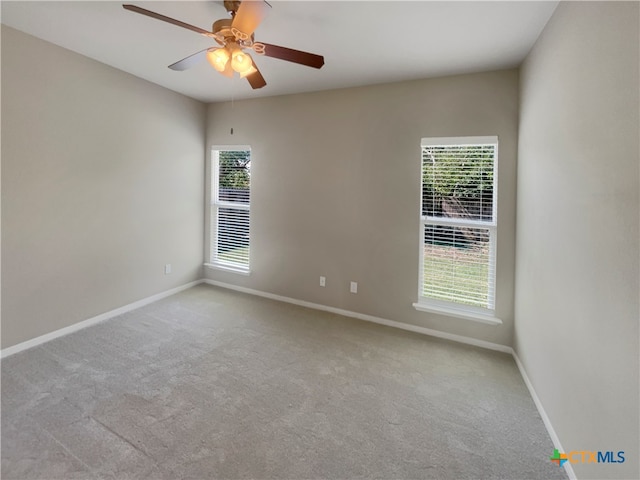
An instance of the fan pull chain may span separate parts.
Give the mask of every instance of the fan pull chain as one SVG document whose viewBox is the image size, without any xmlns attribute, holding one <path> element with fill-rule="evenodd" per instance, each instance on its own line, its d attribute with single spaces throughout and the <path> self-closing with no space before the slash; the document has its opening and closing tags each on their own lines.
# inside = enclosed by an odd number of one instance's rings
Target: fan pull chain
<svg viewBox="0 0 640 480">
<path fill-rule="evenodd" d="M 231 108 L 232 106 L 231 119 L 232 123 L 233 123 L 234 117 L 234 105 L 235 91 L 236 81 L 235 74 L 232 79 L 232 87 L 231 94 L 232 92 L 231 99 Z M 233 135 L 234 133 L 233 125 L 230 129 L 230 134 Z"/>
</svg>

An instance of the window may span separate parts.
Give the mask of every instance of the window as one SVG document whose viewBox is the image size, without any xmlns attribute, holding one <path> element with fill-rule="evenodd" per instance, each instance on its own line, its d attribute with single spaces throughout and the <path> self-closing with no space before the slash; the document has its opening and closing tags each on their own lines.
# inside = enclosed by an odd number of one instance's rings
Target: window
<svg viewBox="0 0 640 480">
<path fill-rule="evenodd" d="M 497 211 L 497 137 L 476 137 L 468 138 L 455 137 L 451 138 L 422 138 L 422 187 L 419 298 L 414 306 L 418 309 L 471 318 L 489 323 L 501 323 L 494 318 L 495 302 Z"/>
<path fill-rule="evenodd" d="M 210 219 L 211 232 L 210 255 L 210 266 L 241 272 L 249 272 L 250 248 L 250 178 L 251 153 L 249 147 L 214 147 L 212 151 Z"/>
</svg>

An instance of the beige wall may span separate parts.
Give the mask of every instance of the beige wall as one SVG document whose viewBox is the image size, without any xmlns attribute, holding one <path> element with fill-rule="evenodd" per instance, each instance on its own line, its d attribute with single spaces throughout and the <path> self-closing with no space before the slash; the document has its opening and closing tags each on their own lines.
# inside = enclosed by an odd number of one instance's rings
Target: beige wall
<svg viewBox="0 0 640 480">
<path fill-rule="evenodd" d="M 639 3 L 562 2 L 524 64 L 521 74 L 521 107 L 518 176 L 517 282 L 515 347 L 552 422 L 565 450 L 625 450 L 626 462 L 617 465 L 581 464 L 573 465 L 578 478 L 639 478 L 638 456 L 639 296 L 639 73 Z"/>
<path fill-rule="evenodd" d="M 197 279 L 202 276 L 205 105 L 69 51 L 2 26 L 2 343 L 4 348 Z M 164 263 L 172 263 L 174 273 L 164 276 Z"/>
<path fill-rule="evenodd" d="M 514 261 L 515 249 L 515 195 L 518 106 L 518 74 L 513 70 L 261 99 L 209 105 L 208 114 L 207 145 L 249 144 L 252 148 L 252 273 L 249 277 L 208 269 L 204 271 L 208 278 L 254 289 L 510 346 L 512 338 Z M 497 312 L 505 321 L 498 327 L 416 311 L 411 304 L 417 300 L 420 179 L 420 139 L 429 136 L 498 135 L 500 144 Z M 359 293 L 349 294 L 349 281 L 358 281 Z M 319 288 L 319 275 L 327 276 L 327 288 Z"/>
</svg>

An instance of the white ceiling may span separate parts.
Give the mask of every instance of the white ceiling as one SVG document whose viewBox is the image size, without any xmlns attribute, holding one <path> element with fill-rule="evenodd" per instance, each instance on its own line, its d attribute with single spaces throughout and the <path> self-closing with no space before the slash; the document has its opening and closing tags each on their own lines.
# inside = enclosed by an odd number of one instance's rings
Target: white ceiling
<svg viewBox="0 0 640 480">
<path fill-rule="evenodd" d="M 256 31 L 255 40 L 324 55 L 326 65 L 319 70 L 267 57 L 254 57 L 268 85 L 260 90 L 252 90 L 245 80 L 224 78 L 205 62 L 189 70 L 179 73 L 166 67 L 186 56 L 213 45 L 212 41 L 191 31 L 125 10 L 121 3 L 131 3 L 209 30 L 213 20 L 229 17 L 221 2 L 211 1 L 150 2 L 127 0 L 123 2 L 101 1 L 43 2 L 1 1 L 2 23 L 196 99 L 208 102 L 305 92 L 507 68 L 518 66 L 533 45 L 558 3 L 538 1 L 465 2 L 459 1 L 270 1 L 273 7 Z"/>
</svg>

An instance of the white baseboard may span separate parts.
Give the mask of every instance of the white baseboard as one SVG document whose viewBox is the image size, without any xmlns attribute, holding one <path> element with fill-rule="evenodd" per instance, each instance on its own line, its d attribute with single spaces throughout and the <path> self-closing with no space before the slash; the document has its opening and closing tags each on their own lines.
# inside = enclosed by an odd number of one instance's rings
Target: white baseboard
<svg viewBox="0 0 640 480">
<path fill-rule="evenodd" d="M 395 321 L 360 313 L 291 298 L 249 288 L 234 285 L 205 278 L 204 283 L 220 287 L 292 304 L 308 308 L 324 311 L 379 324 L 445 339 L 457 342 L 481 347 L 492 350 L 499 351 L 506 353 L 512 353 L 511 347 L 468 337 L 439 331 L 427 328 Z"/>
<path fill-rule="evenodd" d="M 200 279 L 178 287 L 147 297 L 143 299 L 96 316 L 26 341 L 1 350 L 0 353 L 0 358 L 4 358 L 33 347 L 37 346 L 54 339 L 88 327 L 122 314 L 136 309 L 204 282 Z"/>
<path fill-rule="evenodd" d="M 562 446 L 559 438 L 555 431 L 539 397 L 538 396 L 525 370 L 524 366 L 520 360 L 516 352 L 512 348 L 512 354 L 525 384 L 526 385 L 540 415 L 552 441 L 555 448 L 562 452 L 566 452 Z M 566 472 L 571 480 L 576 480 L 577 478 L 570 462 L 565 462 L 564 467 Z"/>
</svg>

